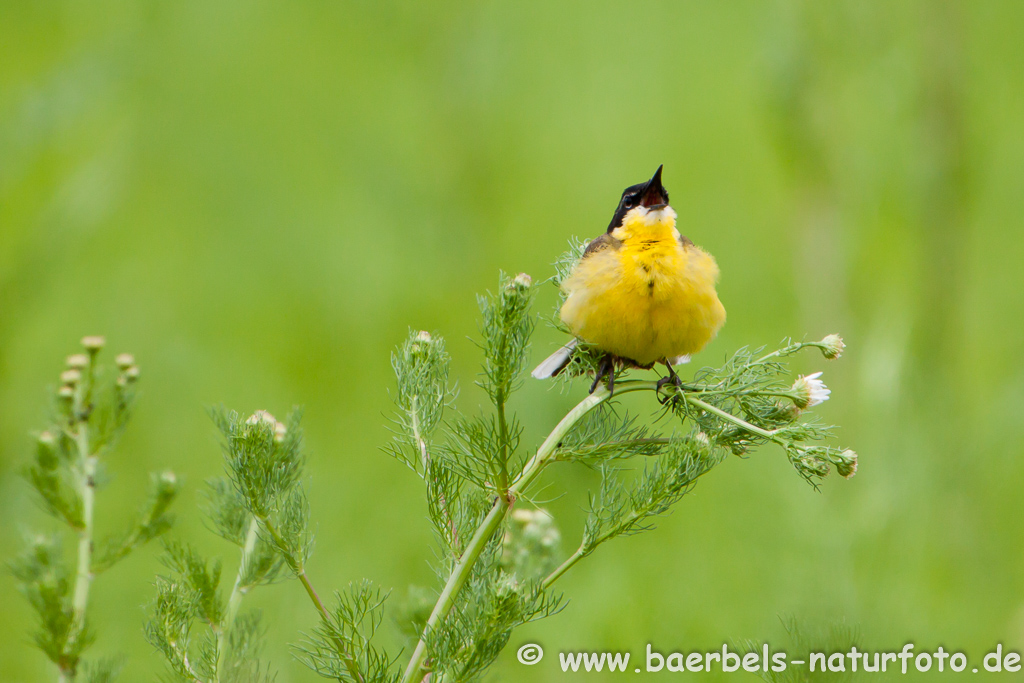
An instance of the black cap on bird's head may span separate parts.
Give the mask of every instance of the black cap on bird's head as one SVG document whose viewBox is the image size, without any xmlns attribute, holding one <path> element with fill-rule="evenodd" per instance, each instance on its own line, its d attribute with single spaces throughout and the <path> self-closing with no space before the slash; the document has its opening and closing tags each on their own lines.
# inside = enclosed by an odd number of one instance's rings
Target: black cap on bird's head
<svg viewBox="0 0 1024 683">
<path fill-rule="evenodd" d="M 631 210 L 639 206 L 645 207 L 648 211 L 662 208 L 668 205 L 669 199 L 668 194 L 661 182 L 663 165 L 661 165 L 649 181 L 628 187 L 624 190 L 618 206 L 607 231 L 610 232 L 621 225 L 627 213 Z"/>
</svg>

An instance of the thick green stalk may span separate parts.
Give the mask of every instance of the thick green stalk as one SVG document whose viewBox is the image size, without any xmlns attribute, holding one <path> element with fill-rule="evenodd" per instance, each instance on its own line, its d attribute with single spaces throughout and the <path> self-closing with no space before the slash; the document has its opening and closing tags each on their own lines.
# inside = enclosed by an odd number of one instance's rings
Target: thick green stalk
<svg viewBox="0 0 1024 683">
<path fill-rule="evenodd" d="M 69 646 L 82 636 L 84 629 L 89 593 L 93 577 L 92 566 L 93 553 L 95 480 L 97 464 L 97 458 L 89 453 L 89 436 L 87 423 L 83 419 L 78 425 L 75 436 L 79 459 L 78 491 L 82 504 L 82 526 L 79 530 L 76 577 L 72 600 L 73 621 L 68 640 Z M 75 671 L 62 669 L 59 675 L 61 683 L 73 681 L 75 677 Z"/>
<path fill-rule="evenodd" d="M 516 498 L 523 493 L 549 463 L 553 461 L 559 444 L 572 427 L 591 410 L 612 396 L 605 387 L 600 387 L 575 406 L 554 428 L 509 488 L 507 496 L 499 496 L 467 545 L 466 549 L 454 568 L 428 619 L 402 679 L 402 683 L 418 683 L 424 677 L 428 634 L 436 629 L 453 608 L 457 595 L 468 579 L 473 567 L 488 543 L 501 524 Z M 616 396 L 634 391 L 656 389 L 656 382 L 622 382 L 616 389 Z"/>
</svg>

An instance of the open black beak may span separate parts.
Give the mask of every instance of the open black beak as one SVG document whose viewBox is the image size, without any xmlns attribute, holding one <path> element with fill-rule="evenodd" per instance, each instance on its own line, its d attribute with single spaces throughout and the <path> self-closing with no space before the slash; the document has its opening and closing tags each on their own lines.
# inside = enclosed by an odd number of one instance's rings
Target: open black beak
<svg viewBox="0 0 1024 683">
<path fill-rule="evenodd" d="M 668 202 L 668 196 L 661 182 L 662 164 L 657 170 L 653 177 L 648 181 L 641 195 L 641 205 L 650 210 L 656 210 L 667 206 Z"/>
</svg>

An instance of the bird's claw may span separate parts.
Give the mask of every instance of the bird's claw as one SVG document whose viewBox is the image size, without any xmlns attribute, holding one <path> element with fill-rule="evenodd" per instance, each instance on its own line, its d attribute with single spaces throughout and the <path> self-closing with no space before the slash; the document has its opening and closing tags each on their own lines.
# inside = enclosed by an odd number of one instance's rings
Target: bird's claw
<svg viewBox="0 0 1024 683">
<path fill-rule="evenodd" d="M 668 401 L 676 399 L 676 392 L 682 391 L 682 382 L 676 373 L 670 371 L 669 375 L 659 379 L 656 384 L 656 392 L 659 402 L 664 406 Z M 669 395 L 663 396 L 661 392 L 663 388 L 668 385 L 672 386 L 677 390 Z"/>
</svg>

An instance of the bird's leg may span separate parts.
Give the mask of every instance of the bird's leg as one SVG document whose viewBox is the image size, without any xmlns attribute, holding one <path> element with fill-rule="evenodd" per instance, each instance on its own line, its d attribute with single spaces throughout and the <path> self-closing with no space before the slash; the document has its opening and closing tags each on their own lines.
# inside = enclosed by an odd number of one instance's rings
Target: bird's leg
<svg viewBox="0 0 1024 683">
<path fill-rule="evenodd" d="M 610 395 L 614 395 L 615 375 L 615 370 L 616 370 L 614 361 L 609 357 L 608 379 L 607 386 Z"/>
<path fill-rule="evenodd" d="M 610 372 L 614 372 L 610 355 L 605 355 L 602 359 L 598 367 L 595 379 L 590 388 L 589 393 L 593 393 L 601 382 L 605 375 Z"/>
<path fill-rule="evenodd" d="M 676 373 L 672 364 L 666 361 L 665 365 L 668 371 L 670 380 L 677 388 L 681 388 L 682 382 L 680 378 L 677 373 Z"/>
<path fill-rule="evenodd" d="M 671 363 L 666 360 L 664 363 L 668 371 L 668 376 L 659 379 L 656 386 L 656 391 L 659 392 L 667 384 L 673 384 L 677 389 L 681 388 L 682 384 L 681 380 L 675 371 Z"/>
</svg>

